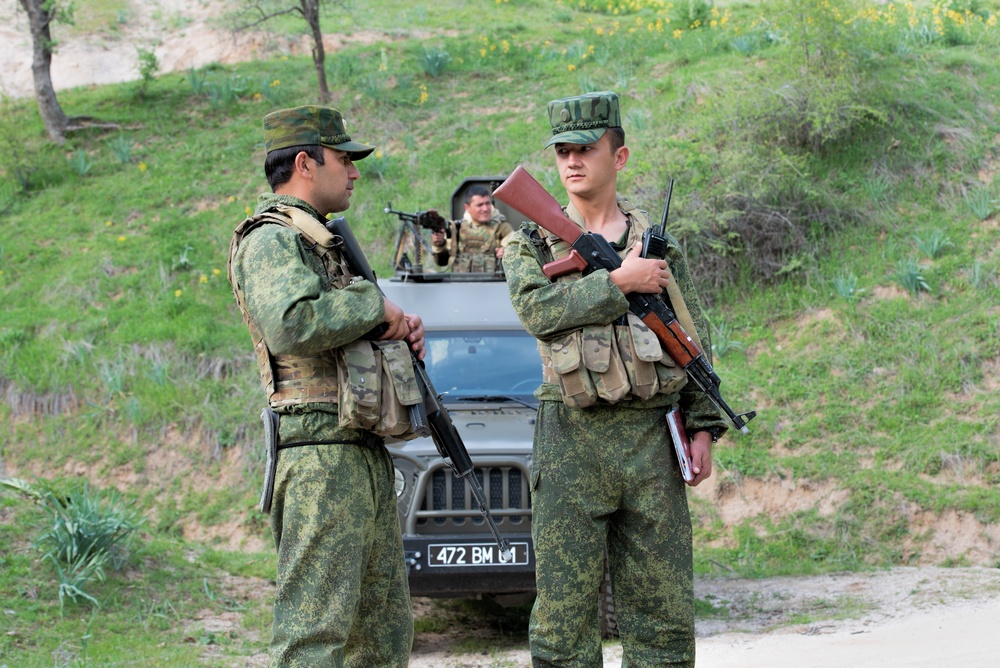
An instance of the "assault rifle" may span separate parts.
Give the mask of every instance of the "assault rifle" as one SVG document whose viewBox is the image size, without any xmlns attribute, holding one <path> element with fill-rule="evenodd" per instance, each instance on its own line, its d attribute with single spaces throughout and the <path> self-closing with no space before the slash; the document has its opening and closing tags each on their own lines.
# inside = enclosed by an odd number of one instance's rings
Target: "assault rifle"
<svg viewBox="0 0 1000 668">
<path fill-rule="evenodd" d="M 522 166 L 518 166 L 499 188 L 494 191 L 494 196 L 573 247 L 568 257 L 545 264 L 543 268 L 545 275 L 552 278 L 574 271 L 590 272 L 601 269 L 612 271 L 621 266 L 621 258 L 603 236 L 582 230 L 564 214 L 560 205 Z M 736 415 L 720 395 L 719 388 L 721 381 L 699 347 L 688 333 L 684 331 L 671 308 L 657 295 L 630 293 L 626 295 L 629 303 L 629 310 L 647 325 L 671 357 L 728 418 L 734 427 L 744 433 L 748 433 L 746 423 L 757 415 L 755 411 Z"/>
<path fill-rule="evenodd" d="M 401 271 L 418 273 L 422 273 L 423 254 L 425 250 L 429 253 L 434 252 L 421 232 L 422 228 L 432 232 L 439 231 L 445 231 L 450 237 L 450 230 L 446 220 L 436 210 L 432 209 L 410 213 L 393 209 L 390 201 L 384 211 L 385 213 L 395 215 L 399 218 L 401 224 L 394 251 L 394 268 Z M 414 256 L 412 261 L 406 251 L 409 239 L 412 239 L 413 251 Z"/>
<path fill-rule="evenodd" d="M 502 537 L 490 512 L 482 486 L 475 474 L 473 462 L 461 437 L 453 423 L 447 410 L 441 403 L 422 362 L 411 349 L 414 371 L 423 402 L 411 408 L 410 415 L 413 431 L 420 436 L 432 438 L 438 451 L 452 469 L 456 476 L 462 478 L 470 488 L 484 518 L 487 522 L 499 548 L 501 562 L 508 562 L 514 557 L 510 542 Z M 363 277 L 377 286 L 376 277 L 344 217 L 327 222 L 326 227 L 334 236 L 333 242 L 354 275 Z M 366 336 L 375 339 L 384 334 L 386 327 L 384 323 L 369 332 Z"/>
</svg>

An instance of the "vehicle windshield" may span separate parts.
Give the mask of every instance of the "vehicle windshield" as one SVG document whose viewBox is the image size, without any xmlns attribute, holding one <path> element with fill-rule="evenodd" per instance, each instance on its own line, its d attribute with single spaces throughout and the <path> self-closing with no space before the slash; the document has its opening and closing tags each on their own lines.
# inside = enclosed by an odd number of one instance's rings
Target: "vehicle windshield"
<svg viewBox="0 0 1000 668">
<path fill-rule="evenodd" d="M 425 336 L 427 353 L 424 361 L 428 374 L 438 393 L 453 399 L 489 396 L 527 398 L 541 383 L 541 364 L 535 339 L 523 331 L 499 332 L 469 331 L 429 331 Z"/>
</svg>

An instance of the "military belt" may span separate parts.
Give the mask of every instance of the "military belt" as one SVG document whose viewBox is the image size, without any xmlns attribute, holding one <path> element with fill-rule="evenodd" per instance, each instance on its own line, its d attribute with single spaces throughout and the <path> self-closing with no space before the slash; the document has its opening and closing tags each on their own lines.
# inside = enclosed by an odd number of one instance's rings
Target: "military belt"
<svg viewBox="0 0 1000 668">
<path fill-rule="evenodd" d="M 269 407 L 265 407 L 261 415 L 264 424 L 265 436 L 264 442 L 266 459 L 262 494 L 259 504 L 260 510 L 265 513 L 270 513 L 276 474 L 278 451 L 288 448 L 315 445 L 354 445 L 372 450 L 382 449 L 384 442 L 383 438 L 371 432 L 363 432 L 361 439 L 341 440 L 311 440 L 280 443 L 279 430 L 280 416 Z"/>
</svg>

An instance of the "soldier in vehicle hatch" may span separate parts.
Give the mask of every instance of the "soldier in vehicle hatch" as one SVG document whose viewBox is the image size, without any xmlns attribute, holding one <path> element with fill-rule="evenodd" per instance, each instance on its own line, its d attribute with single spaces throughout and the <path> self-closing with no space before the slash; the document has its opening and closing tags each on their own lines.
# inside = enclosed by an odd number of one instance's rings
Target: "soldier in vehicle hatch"
<svg viewBox="0 0 1000 668">
<path fill-rule="evenodd" d="M 264 423 L 273 418 L 277 437 L 268 443 L 273 496 L 266 485 L 261 509 L 270 508 L 270 525 L 278 555 L 273 627 L 269 653 L 271 667 L 407 666 L 413 635 L 412 614 L 394 486 L 393 464 L 382 437 L 400 433 L 388 417 L 394 407 L 384 393 L 360 402 L 352 379 L 359 368 L 365 385 L 392 383 L 397 390 L 396 380 L 378 360 L 400 359 L 412 369 L 409 347 L 423 357 L 424 335 L 422 322 L 385 298 L 374 283 L 353 275 L 324 224 L 328 214 L 347 210 L 359 173 L 353 162 L 367 157 L 374 148 L 351 140 L 339 111 L 327 107 L 306 106 L 272 112 L 264 117 L 265 173 L 273 192 L 261 195 L 254 214 L 236 228 L 230 249 L 229 278 L 251 333 L 268 402 Z M 374 342 L 365 336 L 382 324 L 387 331 Z"/>
<path fill-rule="evenodd" d="M 629 160 L 617 94 L 607 91 L 553 100 L 548 107 L 556 165 L 569 201 L 563 212 L 583 231 L 602 235 L 622 259 L 621 267 L 582 274 L 578 269 L 550 280 L 542 266 L 569 256 L 572 246 L 529 221 L 508 242 L 502 261 L 512 304 L 528 332 L 538 339 L 543 366 L 543 383 L 534 395 L 540 399 L 533 451 L 532 500 L 537 596 L 531 617 L 529 640 L 534 667 L 594 668 L 602 665 L 597 595 L 607 555 L 624 657 L 630 668 L 695 665 L 692 533 L 685 487 L 666 422 L 668 412 L 679 404 L 691 440 L 692 486 L 704 481 L 712 473 L 711 445 L 727 427 L 716 406 L 686 376 L 629 310 L 628 293 L 659 294 L 674 280 L 693 321 L 684 328 L 704 340 L 708 329 L 685 259 L 676 241 L 667 235 L 666 259 L 642 258 L 640 240 L 649 225 L 648 216 L 616 192 L 617 176 Z"/>
<path fill-rule="evenodd" d="M 477 185 L 468 189 L 464 199 L 465 213 L 460 223 L 450 222 L 448 233 L 444 230 L 434 231 L 432 235 L 432 250 L 435 264 L 442 268 L 450 265 L 452 272 L 496 273 L 501 267 L 500 262 L 504 252 L 503 240 L 514 231 L 506 219 L 493 205 L 491 193 L 485 186 Z"/>
</svg>

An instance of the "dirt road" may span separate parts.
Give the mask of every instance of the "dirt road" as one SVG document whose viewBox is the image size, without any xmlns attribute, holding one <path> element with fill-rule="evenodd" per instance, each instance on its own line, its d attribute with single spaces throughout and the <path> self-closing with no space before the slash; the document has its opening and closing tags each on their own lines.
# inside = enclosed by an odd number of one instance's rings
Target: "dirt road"
<svg viewBox="0 0 1000 668">
<path fill-rule="evenodd" d="M 926 667 L 994 668 L 1000 656 L 1000 635 L 995 631 L 1000 615 L 1000 569 L 976 568 L 947 569 L 927 568 L 899 568 L 884 572 L 760 580 L 698 580 L 695 595 L 727 613 L 698 622 L 698 668 L 820 668 L 849 665 L 855 668 Z M 476 644 L 489 649 L 472 654 L 458 651 L 468 645 L 468 638 L 483 632 L 466 626 L 451 633 L 418 633 L 410 668 L 513 668 L 531 665 L 523 631 L 496 635 L 492 646 L 488 637 L 480 637 Z M 622 660 L 620 643 L 605 646 L 605 668 L 620 668 Z"/>
</svg>

